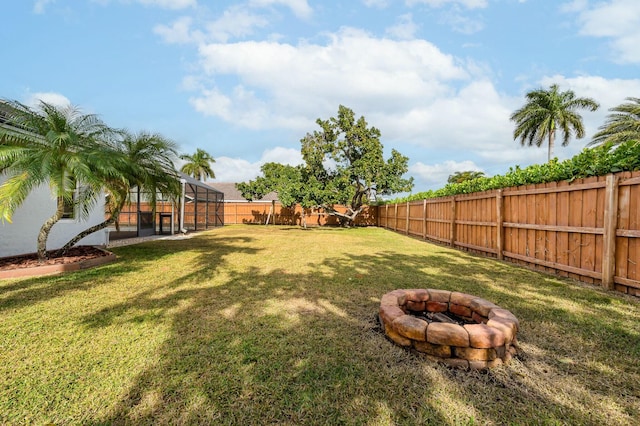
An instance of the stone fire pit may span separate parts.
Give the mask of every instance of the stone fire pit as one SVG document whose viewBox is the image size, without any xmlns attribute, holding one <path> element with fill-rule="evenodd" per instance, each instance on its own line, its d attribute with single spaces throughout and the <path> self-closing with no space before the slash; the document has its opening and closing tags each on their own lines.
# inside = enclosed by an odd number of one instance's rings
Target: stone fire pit
<svg viewBox="0 0 640 426">
<path fill-rule="evenodd" d="M 432 289 L 400 289 L 389 292 L 382 297 L 380 305 L 379 318 L 387 337 L 400 346 L 412 348 L 424 354 L 430 359 L 453 366 L 476 369 L 485 369 L 507 363 L 516 352 L 516 336 L 519 326 L 517 318 L 509 311 L 479 297 L 463 293 Z"/>
</svg>

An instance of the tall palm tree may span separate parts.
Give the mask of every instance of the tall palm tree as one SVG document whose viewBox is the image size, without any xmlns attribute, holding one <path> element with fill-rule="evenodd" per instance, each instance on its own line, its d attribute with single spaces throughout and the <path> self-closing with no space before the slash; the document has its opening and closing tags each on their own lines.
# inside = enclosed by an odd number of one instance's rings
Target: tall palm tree
<svg viewBox="0 0 640 426">
<path fill-rule="evenodd" d="M 57 254 L 64 255 L 66 251 L 87 235 L 107 227 L 117 220 L 122 209 L 129 198 L 132 188 L 136 187 L 143 193 L 148 194 L 150 206 L 155 211 L 158 192 L 173 202 L 177 200 L 181 192 L 181 188 L 174 162 L 177 157 L 177 144 L 157 133 L 141 132 L 135 134 L 128 132 L 122 132 L 122 138 L 115 140 L 113 145 L 114 155 L 120 159 L 117 166 L 119 173 L 115 176 L 105 176 L 104 183 L 104 189 L 107 194 L 107 212 L 108 216 L 104 221 L 81 232 L 64 245 Z"/>
<path fill-rule="evenodd" d="M 593 136 L 592 141 L 587 145 L 598 145 L 606 143 L 611 143 L 615 146 L 631 140 L 640 140 L 640 98 L 633 97 L 629 97 L 625 100 L 630 101 L 610 109 L 613 113 L 609 114 L 607 120 L 604 125 L 600 127 L 598 132 Z"/>
<path fill-rule="evenodd" d="M 43 260 L 47 257 L 46 244 L 51 229 L 63 216 L 66 205 L 72 205 L 79 216 L 85 219 L 101 195 L 104 177 L 118 174 L 113 165 L 114 158 L 105 142 L 115 132 L 95 115 L 82 113 L 77 107 L 71 106 L 62 107 L 43 102 L 35 109 L 15 101 L 0 101 L 6 125 L 0 126 L 0 173 L 5 173 L 9 177 L 0 187 L 0 218 L 9 221 L 17 208 L 21 205 L 32 190 L 41 185 L 48 184 L 54 197 L 58 200 L 55 212 L 41 226 L 37 240 L 38 259 Z"/>
<path fill-rule="evenodd" d="M 215 178 L 215 174 L 211 167 L 211 163 L 215 163 L 215 159 L 208 153 L 200 148 L 199 147 L 193 155 L 184 154 L 179 158 L 188 162 L 182 166 L 180 170 L 198 180 L 203 181 L 208 178 Z"/>
<path fill-rule="evenodd" d="M 510 119 L 516 123 L 516 127 L 514 131 L 514 139 L 520 138 L 521 146 L 541 146 L 546 139 L 548 143 L 548 160 L 552 160 L 556 133 L 558 129 L 562 134 L 562 146 L 567 146 L 573 133 L 579 139 L 585 137 L 585 132 L 581 116 L 575 111 L 579 109 L 597 110 L 599 104 L 591 98 L 577 98 L 572 90 L 560 92 L 557 84 L 552 84 L 548 90 L 542 89 L 533 90 L 526 94 L 527 103 L 511 115 Z"/>
</svg>

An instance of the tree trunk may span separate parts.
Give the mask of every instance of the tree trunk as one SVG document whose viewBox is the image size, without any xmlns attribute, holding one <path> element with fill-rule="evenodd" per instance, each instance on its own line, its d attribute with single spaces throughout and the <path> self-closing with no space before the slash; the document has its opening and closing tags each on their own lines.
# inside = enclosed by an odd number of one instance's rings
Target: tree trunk
<svg viewBox="0 0 640 426">
<path fill-rule="evenodd" d="M 48 259 L 46 245 L 51 228 L 63 217 L 63 204 L 59 201 L 55 214 L 45 221 L 40 230 L 38 235 L 37 242 L 37 255 L 40 263 Z"/>
<path fill-rule="evenodd" d="M 555 132 L 556 131 L 550 131 L 549 135 L 548 146 L 548 162 L 550 162 L 553 157 L 554 148 Z"/>
<path fill-rule="evenodd" d="M 74 237 L 61 248 L 56 252 L 56 256 L 62 256 L 66 255 L 70 248 L 71 248 L 78 242 L 83 238 L 95 232 L 107 227 L 115 221 L 115 217 L 112 217 L 99 224 L 93 226 L 81 232 Z"/>
<path fill-rule="evenodd" d="M 340 224 L 341 226 L 346 227 L 354 223 L 357 216 L 364 210 L 364 206 L 361 206 L 355 210 L 350 208 L 346 213 L 341 213 L 337 211 L 331 207 L 327 206 L 322 206 L 329 215 L 335 216 L 339 218 Z"/>
<path fill-rule="evenodd" d="M 110 218 L 81 232 L 74 237 L 61 248 L 56 252 L 56 256 L 65 256 L 68 250 L 72 247 L 83 238 L 95 232 L 105 228 L 111 224 L 115 222 L 116 224 L 116 228 L 119 232 L 119 225 L 116 219 L 119 218 L 120 213 L 124 205 L 124 202 L 111 214 Z"/>
</svg>

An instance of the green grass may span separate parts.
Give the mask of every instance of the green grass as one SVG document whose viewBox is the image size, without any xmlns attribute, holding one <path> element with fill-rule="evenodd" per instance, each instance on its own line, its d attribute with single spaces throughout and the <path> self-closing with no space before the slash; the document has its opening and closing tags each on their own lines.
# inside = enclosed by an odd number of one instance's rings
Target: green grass
<svg viewBox="0 0 640 426">
<path fill-rule="evenodd" d="M 200 234 L 188 240 L 158 241 L 115 249 L 119 261 L 96 269 L 66 275 L 0 282 L 0 424 L 351 424 L 371 425 L 588 424 L 635 424 L 640 416 L 640 300 L 418 241 L 380 229 L 303 229 L 282 227 L 232 226 Z M 438 365 L 390 343 L 381 333 L 375 318 L 381 295 L 395 288 L 440 288 L 476 294 L 511 310 L 520 320 L 520 353 L 510 364 L 485 372 L 457 370 Z"/>
</svg>

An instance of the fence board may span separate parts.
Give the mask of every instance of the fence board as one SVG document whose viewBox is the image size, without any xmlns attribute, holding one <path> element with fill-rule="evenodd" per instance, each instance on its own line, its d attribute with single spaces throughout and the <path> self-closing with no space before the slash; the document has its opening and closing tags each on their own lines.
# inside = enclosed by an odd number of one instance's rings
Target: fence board
<svg viewBox="0 0 640 426">
<path fill-rule="evenodd" d="M 631 186 L 619 186 L 618 213 L 618 218 L 617 229 L 629 229 L 631 199 Z M 627 273 L 629 249 L 629 242 L 627 238 L 616 238 L 615 243 L 615 257 L 616 261 L 615 270 L 615 275 L 625 279 L 628 277 Z"/>
<path fill-rule="evenodd" d="M 627 238 L 628 246 L 627 274 L 626 278 L 632 280 L 637 281 L 640 277 L 638 264 L 640 260 L 640 241 L 636 238 Z M 630 186 L 629 215 L 629 222 L 628 229 L 637 231 L 640 227 L 640 213 L 638 210 L 640 206 L 640 185 Z"/>
</svg>

